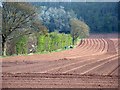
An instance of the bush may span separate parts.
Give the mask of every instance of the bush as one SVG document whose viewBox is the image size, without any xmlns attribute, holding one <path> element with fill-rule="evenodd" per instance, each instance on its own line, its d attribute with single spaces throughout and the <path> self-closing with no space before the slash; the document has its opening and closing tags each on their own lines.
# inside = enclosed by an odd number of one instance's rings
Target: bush
<svg viewBox="0 0 120 90">
<path fill-rule="evenodd" d="M 69 49 L 64 47 L 69 47 L 72 43 L 72 36 L 71 38 L 70 34 L 62 34 L 64 33 L 61 34 L 57 32 L 51 32 L 53 33 L 49 33 L 48 35 L 41 35 L 41 34 L 37 36 L 37 50 L 36 51 L 41 53 L 44 52 L 48 52 L 55 51 L 59 49 L 59 50 L 62 49 Z M 27 36 L 23 36 L 19 38 L 16 44 L 16 54 L 27 54 L 28 52 L 28 43 L 29 45 L 28 41 L 28 37 Z"/>
<path fill-rule="evenodd" d="M 37 51 L 40 52 L 48 51 L 49 52 L 54 51 L 58 49 L 64 49 L 65 46 L 70 46 L 72 43 L 72 36 L 71 38 L 70 34 L 62 34 L 64 33 L 61 34 L 57 32 L 51 32 L 53 33 L 49 33 L 46 37 L 45 35 L 40 35 L 38 36 L 38 40 Z"/>
<path fill-rule="evenodd" d="M 28 49 L 27 51 L 27 45 L 28 37 L 27 36 L 23 36 L 21 37 L 20 37 L 16 44 L 16 53 L 19 54 L 27 54 Z"/>
</svg>

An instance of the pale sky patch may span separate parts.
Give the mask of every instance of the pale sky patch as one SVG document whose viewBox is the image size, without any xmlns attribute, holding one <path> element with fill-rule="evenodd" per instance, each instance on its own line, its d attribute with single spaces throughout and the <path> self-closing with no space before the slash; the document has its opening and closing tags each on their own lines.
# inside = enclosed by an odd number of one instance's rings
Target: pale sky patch
<svg viewBox="0 0 120 90">
<path fill-rule="evenodd" d="M 2 7 L 2 2 L 0 2 L 0 7 Z"/>
<path fill-rule="evenodd" d="M 13 2 L 119 2 L 120 0 L 0 0 L 0 1 Z"/>
</svg>

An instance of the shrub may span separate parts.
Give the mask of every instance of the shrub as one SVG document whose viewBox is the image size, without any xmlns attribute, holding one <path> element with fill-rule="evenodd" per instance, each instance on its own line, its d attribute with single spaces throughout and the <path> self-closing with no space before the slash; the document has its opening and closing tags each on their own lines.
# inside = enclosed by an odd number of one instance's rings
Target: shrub
<svg viewBox="0 0 120 90">
<path fill-rule="evenodd" d="M 37 50 L 38 52 L 49 51 L 49 52 L 54 51 L 58 49 L 62 49 L 66 46 L 70 46 L 72 43 L 72 36 L 71 38 L 70 34 L 62 34 L 64 33 L 61 34 L 57 32 L 51 32 L 53 33 L 49 33 L 47 36 L 43 35 L 39 35 L 38 37 L 38 41 Z"/>
<path fill-rule="evenodd" d="M 23 36 L 19 38 L 16 44 L 16 53 L 19 54 L 27 54 L 27 45 L 28 37 L 27 36 Z"/>
</svg>

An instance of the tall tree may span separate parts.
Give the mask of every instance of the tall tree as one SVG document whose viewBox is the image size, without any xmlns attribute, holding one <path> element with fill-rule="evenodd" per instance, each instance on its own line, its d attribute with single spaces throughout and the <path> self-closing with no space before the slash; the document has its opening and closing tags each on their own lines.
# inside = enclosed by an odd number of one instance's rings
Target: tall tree
<svg viewBox="0 0 120 90">
<path fill-rule="evenodd" d="M 35 22 L 37 16 L 36 12 L 36 8 L 31 5 L 30 3 L 24 2 L 3 2 L 2 5 L 2 27 L 3 25 L 2 30 L 2 45 L 3 53 L 5 56 L 6 50 L 6 44 L 7 40 L 11 40 L 19 37 L 22 35 L 28 34 L 30 33 L 32 29 L 30 28 L 33 26 L 33 22 Z"/>
<path fill-rule="evenodd" d="M 0 6 L 0 56 L 2 56 L 2 8 Z"/>
<path fill-rule="evenodd" d="M 65 8 L 61 6 L 58 8 L 51 7 L 49 8 L 45 6 L 41 6 L 40 10 L 42 11 L 39 15 L 41 16 L 39 16 L 41 20 L 44 24 L 45 25 L 47 26 L 50 32 L 52 32 L 56 30 L 61 33 L 63 32 L 66 33 L 70 33 L 70 27 L 69 22 L 70 18 L 74 18 L 78 16 L 74 13 L 74 11 L 73 10 L 67 11 L 64 9 Z"/>
<path fill-rule="evenodd" d="M 70 20 L 71 30 L 72 42 L 74 46 L 75 42 L 74 44 L 75 41 L 78 37 L 83 38 L 90 36 L 89 35 L 89 30 L 90 30 L 88 25 L 84 23 L 84 22 L 79 20 L 75 18 L 73 18 Z"/>
</svg>

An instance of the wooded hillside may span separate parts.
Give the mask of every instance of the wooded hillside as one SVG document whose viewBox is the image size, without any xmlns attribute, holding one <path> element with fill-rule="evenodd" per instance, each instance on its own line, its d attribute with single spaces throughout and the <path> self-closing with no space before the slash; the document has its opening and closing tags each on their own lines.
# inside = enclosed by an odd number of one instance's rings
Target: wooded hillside
<svg viewBox="0 0 120 90">
<path fill-rule="evenodd" d="M 105 33 L 118 32 L 118 23 L 117 25 L 118 21 L 118 3 L 116 2 L 100 2 L 102 3 L 94 2 L 86 2 L 88 3 L 82 2 L 39 2 L 41 3 L 36 2 L 38 3 L 33 3 L 33 5 L 35 5 L 37 7 L 43 6 L 47 6 L 48 8 L 50 7 L 54 7 L 58 8 L 62 6 L 62 8 L 63 6 L 66 12 L 69 11 L 74 11 L 75 15 L 76 13 L 77 18 L 85 21 L 90 27 L 91 34 L 92 33 Z M 61 31 L 64 32 L 64 30 Z"/>
</svg>

